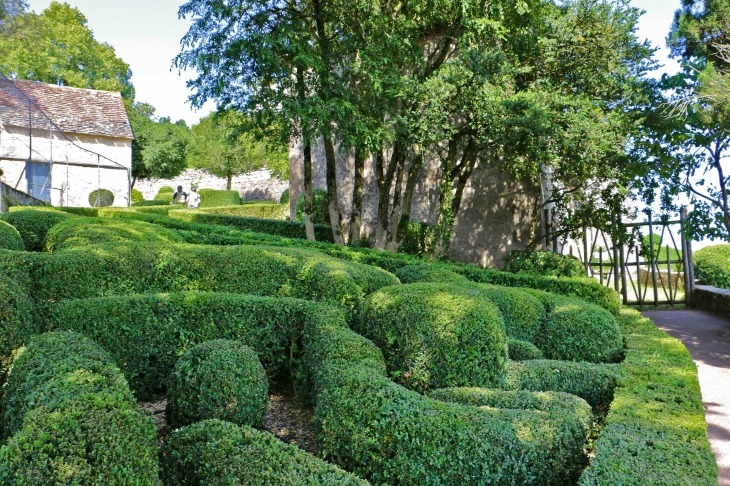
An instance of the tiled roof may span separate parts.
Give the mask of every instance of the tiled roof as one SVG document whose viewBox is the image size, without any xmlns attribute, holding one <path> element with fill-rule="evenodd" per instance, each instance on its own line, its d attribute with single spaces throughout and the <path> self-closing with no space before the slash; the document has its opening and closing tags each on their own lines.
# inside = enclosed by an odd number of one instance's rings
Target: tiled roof
<svg viewBox="0 0 730 486">
<path fill-rule="evenodd" d="M 40 111 L 44 112 L 63 132 L 132 139 L 133 135 L 122 98 L 119 93 L 45 84 L 40 82 L 19 80 L 9 80 L 0 78 L 0 114 L 5 125 L 28 127 L 29 123 L 28 104 L 27 99 L 16 90 L 20 89 L 36 106 L 31 105 L 31 119 L 34 127 L 50 128 L 50 124 Z"/>
</svg>

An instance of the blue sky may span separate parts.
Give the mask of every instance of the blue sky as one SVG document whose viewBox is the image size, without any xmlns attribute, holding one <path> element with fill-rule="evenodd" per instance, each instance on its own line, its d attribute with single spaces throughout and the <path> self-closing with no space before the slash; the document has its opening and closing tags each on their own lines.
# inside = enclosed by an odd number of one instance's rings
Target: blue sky
<svg viewBox="0 0 730 486">
<path fill-rule="evenodd" d="M 177 11 L 183 0 L 67 0 L 69 4 L 78 8 L 87 17 L 89 26 L 93 30 L 97 40 L 108 43 L 116 49 L 117 54 L 131 66 L 138 101 L 150 103 L 157 108 L 157 115 L 169 116 L 174 120 L 183 119 L 190 125 L 214 109 L 212 102 L 199 111 L 193 111 L 186 102 L 189 92 L 185 83 L 192 75 L 171 70 L 171 61 L 179 51 L 179 41 L 188 30 L 189 22 L 177 19 Z M 673 13 L 680 5 L 680 0 L 633 0 L 631 4 L 646 11 L 640 22 L 639 36 L 650 40 L 653 45 L 663 47 L 656 57 L 665 65 L 663 71 L 676 71 L 676 63 L 666 58 L 665 39 L 670 27 Z M 29 0 L 32 11 L 40 12 L 50 4 L 51 0 Z"/>
</svg>

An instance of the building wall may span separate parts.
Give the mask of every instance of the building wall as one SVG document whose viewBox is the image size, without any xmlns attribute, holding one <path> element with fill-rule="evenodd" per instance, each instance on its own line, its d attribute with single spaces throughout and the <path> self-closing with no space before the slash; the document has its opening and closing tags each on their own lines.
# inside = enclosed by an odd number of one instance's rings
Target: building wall
<svg viewBox="0 0 730 486">
<path fill-rule="evenodd" d="M 498 166 L 478 162 L 465 189 L 460 209 L 456 219 L 450 247 L 450 255 L 453 260 L 475 264 L 485 267 L 502 267 L 507 253 L 512 250 L 527 248 L 539 233 L 538 205 L 540 197 L 540 186 L 527 181 L 515 181 Z M 415 190 L 410 221 L 435 224 L 438 214 L 439 189 L 441 180 L 440 163 L 436 156 L 426 156 Z M 365 180 L 363 199 L 362 235 L 367 238 L 374 239 L 379 192 L 375 175 L 375 159 L 371 158 L 366 162 L 364 174 Z M 354 153 L 337 152 L 338 199 L 343 216 L 349 222 L 354 180 Z M 290 147 L 290 206 L 292 219 L 297 198 L 303 191 L 303 149 L 301 143 L 294 141 Z M 326 166 L 323 143 L 313 145 L 313 184 L 315 188 L 326 189 Z"/>
<path fill-rule="evenodd" d="M 51 177 L 51 204 L 59 206 L 89 207 L 89 194 L 100 187 L 114 192 L 114 206 L 128 206 L 130 202 L 129 197 L 129 173 L 132 153 L 131 140 L 125 139 L 79 134 L 66 134 L 67 140 L 56 133 L 34 129 L 32 133 L 33 162 L 53 162 Z M 29 153 L 30 139 L 27 128 L 5 125 L 0 134 L 0 167 L 3 171 L 2 181 L 8 185 L 22 191 L 27 192 L 27 181 L 23 172 Z"/>
</svg>

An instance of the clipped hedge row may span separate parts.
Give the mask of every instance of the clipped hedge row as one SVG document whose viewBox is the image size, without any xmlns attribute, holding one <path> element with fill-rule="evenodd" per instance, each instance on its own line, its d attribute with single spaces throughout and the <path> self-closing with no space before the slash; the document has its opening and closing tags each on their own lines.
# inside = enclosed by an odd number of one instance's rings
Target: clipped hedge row
<svg viewBox="0 0 730 486">
<path fill-rule="evenodd" d="M 401 282 L 405 284 L 425 282 L 462 283 L 470 282 L 467 278 L 437 264 L 415 264 L 402 267 L 394 272 Z"/>
<path fill-rule="evenodd" d="M 730 289 L 730 244 L 723 244 L 709 246 L 698 251 L 693 254 L 693 260 L 696 276 L 703 284 L 725 289 Z"/>
<path fill-rule="evenodd" d="M 43 209 L 23 207 L 12 207 L 9 214 L 5 217 L 5 221 L 16 228 L 22 239 L 26 250 L 38 252 L 45 250 L 45 241 L 47 233 L 52 227 L 61 222 L 74 217 L 73 215 L 49 209 Z"/>
<path fill-rule="evenodd" d="M 92 342 L 82 336 L 61 332 L 41 335 L 34 338 L 15 361 L 6 386 L 3 402 L 5 436 L 9 438 L 0 450 L 0 483 L 19 485 L 64 484 L 104 485 L 115 484 L 159 485 L 156 431 L 151 418 L 139 411 L 122 375 L 110 362 L 105 353 Z"/>
<path fill-rule="evenodd" d="M 531 274 L 543 276 L 566 277 L 585 277 L 586 273 L 585 268 L 579 259 L 571 255 L 564 255 L 548 251 L 513 250 L 506 257 L 505 271 L 513 273 L 518 273 Z"/>
<path fill-rule="evenodd" d="M 221 247 L 142 243 L 118 243 L 70 249 L 50 254 L 17 254 L 20 258 L 0 254 L 0 266 L 19 273 L 19 284 L 27 285 L 33 297 L 40 302 L 137 293 L 187 291 L 191 290 L 228 292 L 275 296 L 289 296 L 317 300 L 346 308 L 356 314 L 364 296 L 382 287 L 399 283 L 396 277 L 380 269 L 332 258 L 317 252 L 294 248 L 251 246 Z"/>
<path fill-rule="evenodd" d="M 262 429 L 268 408 L 268 382 L 265 371 L 255 351 L 239 342 L 231 340 L 216 339 L 196 345 L 178 359 L 167 396 L 168 402 L 166 410 L 167 418 L 171 426 L 175 428 L 208 419 L 217 419 Z"/>
<path fill-rule="evenodd" d="M 398 383 L 421 392 L 431 389 L 458 386 L 489 386 L 497 383 L 507 360 L 503 319 L 497 307 L 489 300 L 484 298 L 479 286 L 439 283 L 420 283 L 385 287 L 367 296 L 360 322 L 354 329 L 372 340 L 383 351 L 390 375 Z"/>
<path fill-rule="evenodd" d="M 596 486 L 609 484 L 644 485 L 688 484 L 700 486 L 717 485 L 717 467 L 709 445 L 696 368 L 688 351 L 679 341 L 660 330 L 648 319 L 635 310 L 624 309 L 618 318 L 618 323 L 627 341 L 626 359 L 622 364 L 623 379 L 615 391 L 615 397 L 595 449 L 595 458 L 582 475 L 579 484 L 583 486 Z"/>
<path fill-rule="evenodd" d="M 285 444 L 270 434 L 247 427 L 240 427 L 231 423 L 215 420 L 207 420 L 172 432 L 166 439 L 161 455 L 161 476 L 166 486 L 177 486 L 183 484 L 208 484 L 221 485 L 226 484 L 282 486 L 299 485 L 305 486 L 334 485 L 367 485 L 367 482 L 303 451 L 295 446 Z"/>
<path fill-rule="evenodd" d="M 241 205 L 242 200 L 238 191 L 230 190 L 200 189 L 198 192 L 200 196 L 200 207 L 217 207 L 235 205 Z"/>
<path fill-rule="evenodd" d="M 238 229 L 275 235 L 291 238 L 306 239 L 306 233 L 304 223 L 281 220 L 271 220 L 222 214 L 212 214 L 204 211 L 190 210 L 173 210 L 168 213 L 169 217 L 192 223 L 214 224 L 234 227 Z M 325 225 L 314 225 L 316 241 L 333 242 L 332 228 Z"/>
<path fill-rule="evenodd" d="M 125 242 L 173 243 L 183 243 L 183 238 L 172 230 L 148 223 L 131 220 L 124 221 L 105 218 L 76 218 L 56 224 L 47 234 L 45 243 L 47 251 L 54 251 L 86 246 L 94 244 Z"/>
<path fill-rule="evenodd" d="M 507 341 L 508 349 L 508 355 L 511 360 L 520 361 L 541 359 L 545 358 L 543 354 L 535 345 L 530 342 L 508 337 Z"/>
<path fill-rule="evenodd" d="M 23 251 L 25 250 L 24 242 L 18 231 L 11 225 L 0 219 L 0 249 L 4 250 Z"/>
<path fill-rule="evenodd" d="M 201 210 L 201 212 L 209 214 L 214 214 L 238 216 L 252 218 L 276 220 L 289 220 L 289 209 L 288 204 L 256 203 L 246 204 L 234 206 L 215 207 Z"/>
<path fill-rule="evenodd" d="M 35 334 L 41 332 L 34 304 L 25 290 L 14 280 L 0 272 L 0 372 L 2 372 L 9 363 L 12 351 L 26 342 Z"/>
</svg>

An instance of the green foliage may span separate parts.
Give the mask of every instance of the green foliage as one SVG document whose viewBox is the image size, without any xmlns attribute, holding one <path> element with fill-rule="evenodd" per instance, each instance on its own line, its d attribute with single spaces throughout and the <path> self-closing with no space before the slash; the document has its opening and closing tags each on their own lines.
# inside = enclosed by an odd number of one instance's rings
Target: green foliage
<svg viewBox="0 0 730 486">
<path fill-rule="evenodd" d="M 131 192 L 131 202 L 132 204 L 142 202 L 145 200 L 142 192 L 136 189 L 132 189 Z"/>
<path fill-rule="evenodd" d="M 367 485 L 368 483 L 324 461 L 306 453 L 295 446 L 285 444 L 270 434 L 219 420 L 208 420 L 172 432 L 166 439 L 161 454 L 161 476 L 165 485 L 172 486 L 183 484 L 242 484 L 281 486 L 298 485 L 304 486 L 335 485 Z"/>
<path fill-rule="evenodd" d="M 668 335 L 635 310 L 624 309 L 617 319 L 622 332 L 627 341 L 626 359 L 621 366 L 623 378 L 617 389 L 595 450 L 596 456 L 580 478 L 580 486 L 595 486 L 609 484 L 640 484 L 644 485 L 685 484 L 708 486 L 717 484 L 717 469 L 709 444 L 696 368 L 688 351 L 678 340 Z"/>
<path fill-rule="evenodd" d="M 540 359 L 544 358 L 543 354 L 535 345 L 530 342 L 516 339 L 508 336 L 507 341 L 509 359 L 516 361 L 520 361 Z"/>
<path fill-rule="evenodd" d="M 433 253 L 435 240 L 439 238 L 441 243 L 447 244 L 450 239 L 454 223 L 453 218 L 446 217 L 447 221 L 438 227 L 434 227 L 425 223 L 409 223 L 407 233 L 398 251 L 403 253 L 421 256 L 430 255 Z"/>
<path fill-rule="evenodd" d="M 397 270 L 395 274 L 402 283 L 406 284 L 422 282 L 460 283 L 470 282 L 467 278 L 437 264 L 423 264 L 419 265 L 411 265 L 405 266 Z"/>
<path fill-rule="evenodd" d="M 72 214 L 77 216 L 92 217 L 99 217 L 99 208 L 73 207 L 56 207 L 54 209 L 62 212 Z"/>
<path fill-rule="evenodd" d="M 730 245 L 712 245 L 693 253 L 693 261 L 697 278 L 704 284 L 726 289 L 730 289 Z"/>
<path fill-rule="evenodd" d="M 540 301 L 524 290 L 490 285 L 480 285 L 480 291 L 483 297 L 488 299 L 497 306 L 504 320 L 505 335 L 518 339 L 530 342 L 534 342 L 540 333 L 546 317 L 546 310 Z"/>
<path fill-rule="evenodd" d="M 25 207 L 12 208 L 5 221 L 15 227 L 22 238 L 26 250 L 38 252 L 45 250 L 45 241 L 48 231 L 57 224 L 75 217 L 75 216 L 61 212 L 49 210 L 32 209 Z"/>
<path fill-rule="evenodd" d="M 169 201 L 163 199 L 159 200 L 155 199 L 155 200 L 149 201 L 148 200 L 142 201 L 137 202 L 132 204 L 132 207 L 139 207 L 162 206 L 170 206 Z M 158 196 L 156 194 L 155 198 Z"/>
<path fill-rule="evenodd" d="M 16 282 L 3 273 L 0 277 L 0 330 L 0 372 L 4 369 L 10 359 L 12 351 L 26 343 L 32 335 L 40 331 L 40 326 L 36 318 L 36 310 L 33 302 L 25 290 Z"/>
<path fill-rule="evenodd" d="M 585 277 L 585 269 L 582 263 L 577 258 L 548 251 L 538 251 L 534 252 L 525 250 L 512 250 L 506 258 L 505 270 L 514 273 L 524 273 L 542 276 L 567 277 Z"/>
<path fill-rule="evenodd" d="M 93 485 L 122 484 L 159 485 L 155 426 L 150 417 L 140 412 L 119 370 L 113 366 L 104 352 L 88 339 L 71 333 L 57 332 L 41 335 L 33 339 L 14 362 L 3 396 L 4 432 L 9 438 L 0 450 L 0 481 L 4 484 L 33 485 L 46 484 L 86 484 Z"/>
<path fill-rule="evenodd" d="M 113 205 L 114 199 L 114 194 L 110 191 L 106 189 L 99 190 L 95 190 L 90 193 L 88 198 L 89 204 L 93 207 L 108 207 Z"/>
<path fill-rule="evenodd" d="M 218 207 L 236 205 L 240 205 L 242 201 L 238 192 L 239 191 L 227 190 L 199 189 L 199 194 L 201 199 L 200 204 L 200 208 L 213 207 Z"/>
<path fill-rule="evenodd" d="M 279 220 L 288 220 L 289 209 L 287 205 L 279 204 L 260 203 L 262 204 L 247 204 L 232 206 L 215 207 L 202 210 L 201 211 L 208 214 L 219 214 L 252 218 Z"/>
<path fill-rule="evenodd" d="M 163 202 L 167 204 L 168 204 L 172 203 L 173 199 L 173 193 L 169 193 L 165 192 L 166 193 L 159 193 L 154 197 L 154 201 L 157 202 Z"/>
<path fill-rule="evenodd" d="M 0 220 L 0 250 L 4 250 L 25 251 L 25 246 L 23 240 L 20 234 L 12 225 Z"/>
<path fill-rule="evenodd" d="M 330 221 L 327 191 L 320 189 L 313 189 L 312 194 L 312 222 L 316 225 L 323 225 L 330 226 Z M 296 221 L 304 222 L 304 207 L 306 194 L 302 192 L 297 200 L 295 214 Z"/>
<path fill-rule="evenodd" d="M 619 382 L 620 372 L 616 365 L 612 365 L 548 360 L 530 360 L 518 362 L 513 361 L 508 364 L 503 382 L 499 386 L 505 390 L 548 391 L 562 392 L 567 393 L 580 397 L 590 404 L 594 412 L 607 410 L 613 399 L 615 389 Z"/>
<path fill-rule="evenodd" d="M 280 198 L 279 203 L 282 204 L 287 204 L 287 206 L 290 202 L 290 191 L 288 187 L 287 189 L 285 189 Z"/>
<path fill-rule="evenodd" d="M 533 341 L 548 359 L 572 361 L 603 362 L 620 362 L 623 358 L 623 342 L 620 330 L 613 316 L 603 308 L 575 299 L 545 293 L 543 299 L 549 309 L 544 326 Z"/>
<path fill-rule="evenodd" d="M 175 189 L 173 187 L 169 186 L 163 186 L 158 190 L 158 194 L 162 194 L 167 193 L 173 194 L 175 191 Z"/>
<path fill-rule="evenodd" d="M 168 118 L 163 117 L 159 118 L 154 116 L 155 108 L 147 103 L 132 103 L 128 110 L 129 120 L 135 137 L 132 143 L 132 175 L 133 179 L 172 178 L 177 176 L 187 167 L 186 156 L 190 131 L 184 121 L 180 120 L 174 123 Z"/>
<path fill-rule="evenodd" d="M 48 251 L 54 251 L 97 244 L 120 242 L 182 243 L 183 239 L 175 231 L 145 222 L 130 220 L 117 220 L 105 218 L 76 218 L 59 223 L 48 232 L 46 239 L 46 247 Z"/>
<path fill-rule="evenodd" d="M 178 359 L 168 393 L 167 417 L 171 426 L 175 428 L 208 419 L 220 419 L 240 425 L 245 425 L 261 429 L 264 425 L 264 419 L 268 410 L 268 382 L 265 371 L 255 351 L 239 342 L 219 339 L 205 342 L 190 349 Z"/>
<path fill-rule="evenodd" d="M 469 286 L 439 283 L 417 283 L 383 288 L 367 297 L 358 330 L 383 350 L 390 375 L 395 381 L 417 391 L 454 386 L 489 386 L 498 381 L 507 358 L 502 320 L 498 310 L 490 301 L 481 297 L 479 289 Z"/>
<path fill-rule="evenodd" d="M 244 230 L 281 236 L 288 238 L 306 239 L 306 234 L 304 223 L 298 222 L 252 218 L 222 214 L 213 214 L 202 211 L 187 210 L 185 211 L 171 211 L 167 214 L 172 218 L 193 223 L 214 224 L 225 226 L 229 226 Z M 333 242 L 333 237 L 331 227 L 323 225 L 315 225 L 315 236 L 317 241 L 328 242 Z"/>
<path fill-rule="evenodd" d="M 16 16 L 4 25 L 0 38 L 0 71 L 12 77 L 45 82 L 51 84 L 118 92 L 127 100 L 134 99 L 134 90 L 131 81 L 132 72 L 127 64 L 117 57 L 113 47 L 108 44 L 97 41 L 88 26 L 86 17 L 77 9 L 68 4 L 54 1 L 41 14 L 31 13 Z M 74 46 L 70 53 L 69 46 Z"/>
</svg>

